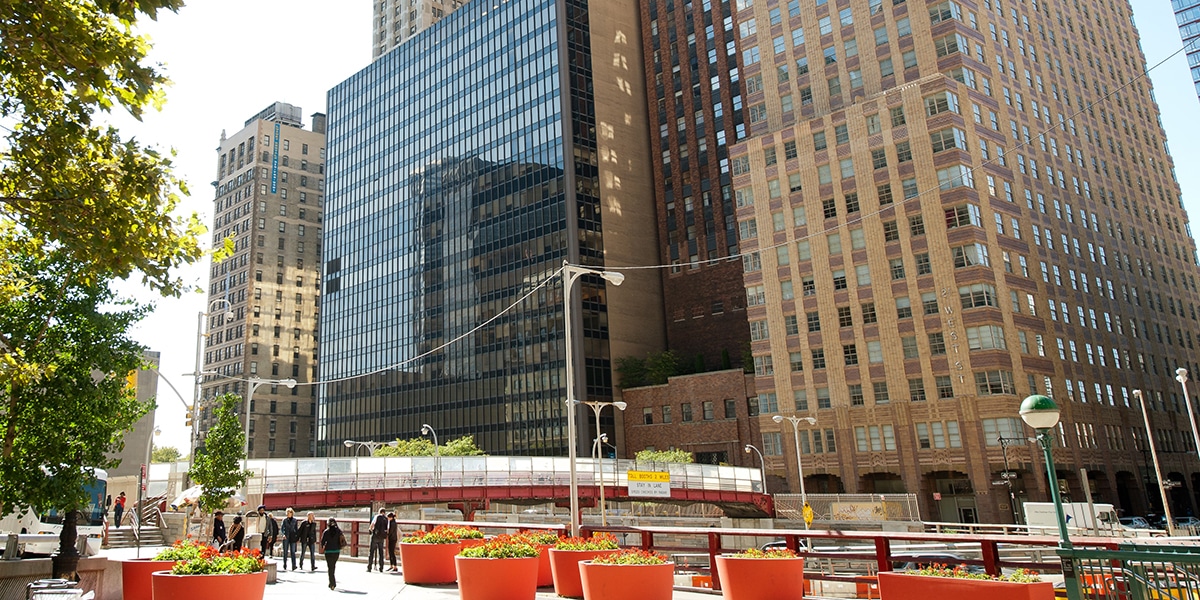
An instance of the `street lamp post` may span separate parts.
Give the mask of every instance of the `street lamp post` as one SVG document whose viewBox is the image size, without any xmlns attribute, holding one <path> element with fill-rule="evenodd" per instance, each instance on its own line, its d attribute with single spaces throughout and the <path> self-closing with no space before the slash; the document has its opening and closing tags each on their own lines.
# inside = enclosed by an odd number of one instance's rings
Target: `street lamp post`
<svg viewBox="0 0 1200 600">
<path fill-rule="evenodd" d="M 430 435 L 433 441 L 433 446 L 435 462 L 434 477 L 435 483 L 440 485 L 440 449 L 438 444 L 436 432 L 432 426 L 428 424 L 422 424 L 421 431 L 421 435 Z"/>
<path fill-rule="evenodd" d="M 1004 482 L 1007 487 L 1014 519 L 1014 524 L 1020 524 L 1021 521 L 1017 504 L 1012 480 L 1017 476 L 1010 469 L 1007 453 L 1007 446 L 1017 443 L 1028 444 L 1028 438 L 1009 438 L 1002 436 L 998 436 L 998 441 L 1002 449 L 1004 465 L 1004 471 L 1002 475 Z"/>
<path fill-rule="evenodd" d="M 589 406 L 593 411 L 595 418 L 595 427 L 597 435 L 600 436 L 600 414 L 603 409 L 608 406 L 612 406 L 622 411 L 626 409 L 627 403 L 620 401 L 610 402 L 588 401 L 576 401 L 579 403 Z M 599 490 L 600 500 L 601 521 L 602 526 L 606 526 L 605 496 L 603 466 L 600 464 Z M 599 436 L 596 445 L 599 446 Z"/>
<path fill-rule="evenodd" d="M 623 273 L 573 265 L 564 260 L 561 275 L 563 280 L 564 310 L 564 326 L 566 394 L 568 453 L 570 476 L 570 523 L 572 536 L 579 536 L 579 505 L 576 461 L 577 457 L 576 407 L 573 356 L 574 350 L 572 308 L 572 293 L 576 280 L 584 274 L 598 275 L 608 282 L 618 286 L 624 281 L 625 277 Z"/>
<path fill-rule="evenodd" d="M 745 453 L 750 454 L 752 451 L 757 454 L 760 459 L 760 475 L 762 482 L 763 492 L 766 493 L 766 483 L 765 479 L 766 475 L 765 470 L 765 461 L 761 452 L 754 445 L 747 444 L 744 448 Z"/>
<path fill-rule="evenodd" d="M 803 510 L 804 519 L 806 531 L 810 527 L 808 514 L 811 510 L 807 501 L 800 449 L 798 428 L 800 421 L 804 421 L 813 426 L 817 420 L 813 417 L 804 417 L 775 415 L 771 419 L 776 423 L 782 423 L 785 419 L 790 422 L 793 428 L 799 480 Z"/>
<path fill-rule="evenodd" d="M 199 400 L 201 393 L 201 384 L 204 373 L 202 369 L 202 362 L 203 340 L 208 336 L 205 332 L 205 319 L 214 312 L 216 306 L 224 303 L 225 311 L 223 315 L 226 320 L 232 320 L 235 316 L 230 302 L 224 298 L 220 298 L 210 301 L 206 311 L 198 312 L 197 321 L 196 351 L 195 358 L 195 368 L 192 374 L 194 379 L 193 402 L 189 410 L 193 411 L 193 422 L 189 436 L 188 456 L 194 456 L 196 441 L 196 431 L 195 416 L 199 408 Z M 188 477 L 185 473 L 184 489 L 188 487 Z"/>
<path fill-rule="evenodd" d="M 389 442 L 362 441 L 346 440 L 343 443 L 346 448 L 352 448 L 357 447 L 354 453 L 356 457 L 358 453 L 358 448 L 362 448 L 364 447 L 369 449 L 369 456 L 373 456 L 375 451 L 380 448 L 386 446 L 394 448 L 398 446 L 398 442 L 394 440 Z"/>
<path fill-rule="evenodd" d="M 1073 547 L 1069 537 L 1065 514 L 1060 498 L 1057 476 L 1053 461 L 1052 450 L 1053 438 L 1051 431 L 1059 422 L 1060 410 L 1051 398 L 1041 395 L 1031 395 L 1022 402 L 1019 413 L 1023 421 L 1037 432 L 1037 440 L 1043 449 L 1052 500 L 1055 507 L 1060 536 L 1059 548 L 1068 600 L 1080 600 L 1079 588 L 1076 581 L 1073 558 L 1070 554 Z"/>
<path fill-rule="evenodd" d="M 249 451 L 251 408 L 254 394 L 258 387 L 264 384 L 269 384 L 276 385 L 281 384 L 290 389 L 295 388 L 297 381 L 291 378 L 279 380 L 273 379 L 269 380 L 253 377 L 248 380 L 248 392 L 246 398 L 245 412 L 246 416 L 244 428 L 245 435 L 244 442 L 243 472 L 248 469 Z M 249 499 L 249 481 L 247 480 L 245 497 Z"/>
<path fill-rule="evenodd" d="M 1169 499 L 1167 494 L 1154 440 L 1153 432 L 1146 407 L 1143 392 L 1139 389 L 1134 389 L 1133 394 L 1138 400 L 1143 414 L 1148 444 L 1153 462 L 1159 489 L 1163 505 L 1163 512 L 1165 519 L 1165 526 L 1168 536 L 1174 536 L 1174 524 L 1169 504 Z"/>
<path fill-rule="evenodd" d="M 136 558 L 140 558 L 140 539 L 142 532 L 141 520 L 143 507 L 141 506 L 144 499 L 148 482 L 149 470 L 151 461 L 153 441 L 154 437 L 161 434 L 161 429 L 156 426 L 148 438 L 145 459 L 139 475 L 139 483 L 137 499 L 135 506 L 133 524 L 135 528 Z"/>
<path fill-rule="evenodd" d="M 1184 368 L 1178 368 L 1176 371 L 1176 380 L 1180 382 L 1183 391 L 1188 420 L 1194 437 L 1194 447 L 1199 457 L 1200 455 L 1200 432 L 1196 424 L 1188 390 L 1186 384 L 1188 380 L 1188 371 Z"/>
</svg>

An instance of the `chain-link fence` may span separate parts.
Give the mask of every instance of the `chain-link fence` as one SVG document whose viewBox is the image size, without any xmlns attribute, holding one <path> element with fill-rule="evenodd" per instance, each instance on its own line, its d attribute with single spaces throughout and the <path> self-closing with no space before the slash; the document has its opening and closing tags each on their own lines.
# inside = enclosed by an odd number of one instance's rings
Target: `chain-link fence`
<svg viewBox="0 0 1200 600">
<path fill-rule="evenodd" d="M 814 512 L 814 522 L 845 522 L 920 521 L 917 499 L 915 494 L 807 494 L 807 499 Z M 774 499 L 778 517 L 788 519 L 803 520 L 801 494 L 775 494 Z"/>
</svg>

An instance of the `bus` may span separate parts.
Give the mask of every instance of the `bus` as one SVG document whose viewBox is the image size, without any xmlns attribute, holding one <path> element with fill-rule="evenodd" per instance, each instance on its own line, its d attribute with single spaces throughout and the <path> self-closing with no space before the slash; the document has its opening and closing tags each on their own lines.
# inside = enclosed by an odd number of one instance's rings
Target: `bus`
<svg viewBox="0 0 1200 600">
<path fill-rule="evenodd" d="M 80 537 L 87 535 L 87 550 L 84 555 L 93 555 L 99 552 L 106 526 L 107 472 L 102 469 L 94 469 L 94 478 L 84 486 L 89 498 L 88 506 L 82 510 L 77 522 L 77 532 Z M 42 510 L 28 509 L 22 513 L 12 514 L 0 519 L 0 538 L 10 533 L 29 534 L 50 534 L 57 535 L 61 533 L 64 511 L 57 509 Z M 55 540 L 46 542 L 32 542 L 24 544 L 23 557 L 48 556 L 58 551 L 59 542 Z"/>
</svg>

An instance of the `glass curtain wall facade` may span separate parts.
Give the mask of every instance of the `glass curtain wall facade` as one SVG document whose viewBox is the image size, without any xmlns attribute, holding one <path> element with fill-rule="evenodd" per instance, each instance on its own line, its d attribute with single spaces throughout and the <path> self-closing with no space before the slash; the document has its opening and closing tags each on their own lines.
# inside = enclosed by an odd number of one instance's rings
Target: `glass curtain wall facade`
<svg viewBox="0 0 1200 600">
<path fill-rule="evenodd" d="M 565 453 L 563 293 L 557 273 L 564 260 L 599 265 L 603 256 L 587 4 L 581 0 L 528 0 L 465 5 L 330 91 L 330 174 L 326 219 L 323 372 L 319 434 L 323 454 L 341 453 L 342 441 L 418 437 L 422 423 L 433 424 L 441 442 L 471 433 L 488 453 L 538 455 Z M 582 357 L 589 399 L 611 399 L 606 290 L 600 280 L 584 279 L 575 299 L 582 302 Z"/>
<path fill-rule="evenodd" d="M 1001 436 L 1020 440 L 1030 434 L 1017 417 L 1019 401 L 1028 394 L 1051 394 L 1064 410 L 1055 441 L 1059 472 L 1071 500 L 1083 498 L 1080 469 L 1084 467 L 1097 502 L 1110 502 L 1136 515 L 1155 510 L 1157 493 L 1144 495 L 1146 434 L 1133 389 L 1144 390 L 1159 445 L 1177 450 L 1163 455 L 1165 474 L 1184 483 L 1177 508 L 1190 510 L 1200 467 L 1190 449 L 1190 430 L 1173 370 L 1186 366 L 1199 338 L 1196 251 L 1168 153 L 1127 2 L 1050 3 L 1039 0 L 930 1 L 858 0 L 774 5 L 741 0 L 737 13 L 749 138 L 730 150 L 742 248 L 760 257 L 744 275 L 763 436 L 779 432 L 784 443 L 767 456 L 768 470 L 787 475 L 790 489 L 798 489 L 793 443 L 804 453 L 807 492 L 915 492 L 934 520 L 999 522 L 1012 516 L 1007 496 L 990 488 L 1005 468 Z M 1046 476 L 1027 443 L 1007 447 L 1020 492 L 1044 498 Z M 803 424 L 798 435 L 769 421 L 773 413 L 814 416 L 816 425 Z"/>
<path fill-rule="evenodd" d="M 1174 10 L 1181 37 L 1184 43 L 1190 71 L 1198 97 L 1200 97 L 1200 0 L 1172 0 L 1172 6 Z"/>
</svg>

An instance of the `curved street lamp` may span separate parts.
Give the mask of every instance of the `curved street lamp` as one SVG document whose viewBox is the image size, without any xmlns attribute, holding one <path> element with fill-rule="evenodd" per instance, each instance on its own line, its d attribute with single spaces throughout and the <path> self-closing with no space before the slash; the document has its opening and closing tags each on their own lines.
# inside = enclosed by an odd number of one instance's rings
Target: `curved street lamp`
<svg viewBox="0 0 1200 600">
<path fill-rule="evenodd" d="M 343 443 L 346 448 L 356 448 L 354 453 L 356 457 L 358 453 L 357 450 L 364 447 L 369 449 L 369 455 L 373 456 L 376 450 L 385 446 L 394 448 L 398 446 L 398 442 L 394 440 L 389 442 L 362 441 L 346 440 Z"/>
<path fill-rule="evenodd" d="M 251 377 L 248 381 L 248 392 L 246 398 L 246 403 L 244 433 L 244 447 L 243 449 L 244 455 L 242 468 L 244 472 L 248 468 L 250 432 L 251 410 L 254 393 L 260 386 L 266 384 L 279 385 L 283 385 L 290 389 L 295 388 L 297 382 L 294 378 L 280 379 L 262 379 L 255 377 Z M 249 481 L 247 480 L 245 497 L 249 499 Z"/>
<path fill-rule="evenodd" d="M 194 422 L 199 409 L 199 401 L 201 394 L 202 377 L 208 373 L 204 372 L 202 368 L 202 361 L 203 341 L 209 334 L 205 332 L 205 324 L 206 318 L 213 314 L 217 306 L 224 304 L 224 311 L 222 315 L 225 320 L 232 320 L 235 316 L 231 302 L 225 298 L 217 298 L 209 302 L 206 311 L 199 311 L 197 317 L 197 326 L 195 364 L 194 372 L 190 373 L 194 379 L 193 402 L 189 410 L 193 411 L 193 423 L 190 434 L 188 454 L 194 456 L 195 450 L 197 426 Z"/>
<path fill-rule="evenodd" d="M 588 274 L 598 275 L 608 282 L 619 287 L 626 277 L 623 273 L 573 265 L 564 259 L 561 275 L 563 280 L 564 309 L 566 400 L 568 440 L 568 454 L 570 474 L 570 516 L 571 536 L 579 536 L 579 505 L 576 461 L 577 457 L 576 407 L 574 366 L 573 362 L 574 346 L 573 340 L 574 324 L 572 317 L 572 293 L 576 280 L 583 275 Z"/>
<path fill-rule="evenodd" d="M 595 429 L 598 435 L 600 435 L 600 414 L 603 409 L 608 406 L 612 406 L 622 411 L 626 409 L 627 403 L 620 401 L 609 402 L 589 401 L 576 401 L 577 403 L 589 406 L 592 410 L 595 416 Z M 602 526 L 606 526 L 605 495 L 604 478 L 602 462 L 598 457 L 598 464 L 600 464 L 599 483 L 600 506 Z M 599 448 L 599 438 L 597 438 L 595 447 Z"/>
<path fill-rule="evenodd" d="M 1186 385 L 1188 380 L 1188 371 L 1184 368 L 1178 368 L 1176 371 L 1176 379 L 1181 385 L 1186 405 L 1188 421 L 1192 431 L 1194 440 L 1194 447 L 1199 457 L 1200 455 L 1200 432 L 1197 428 L 1188 390 Z"/>
<path fill-rule="evenodd" d="M 766 484 L 765 480 L 766 476 L 765 471 L 765 461 L 761 451 L 753 445 L 747 444 L 744 448 L 745 453 L 750 454 L 752 451 L 757 454 L 760 460 L 760 475 L 762 482 L 763 492 L 766 493 Z"/>
<path fill-rule="evenodd" d="M 1154 464 L 1155 472 L 1162 501 L 1165 520 L 1165 526 L 1168 536 L 1174 536 L 1174 524 L 1165 483 L 1159 462 L 1154 437 L 1145 403 L 1144 394 L 1140 389 L 1135 389 L 1132 394 L 1138 399 L 1143 414 L 1147 438 L 1152 459 Z"/>
<path fill-rule="evenodd" d="M 440 449 L 438 443 L 436 432 L 432 426 L 428 424 L 422 424 L 421 429 L 421 435 L 431 435 L 433 442 L 433 447 L 435 462 L 435 468 L 434 473 L 436 482 L 440 484 Z"/>
<path fill-rule="evenodd" d="M 1019 408 L 1019 414 L 1023 421 L 1037 432 L 1036 438 L 1043 450 L 1052 501 L 1055 507 L 1060 537 L 1059 548 L 1059 556 L 1064 566 L 1063 571 L 1068 600 L 1080 600 L 1079 588 L 1075 580 L 1075 573 L 1071 552 L 1073 547 L 1069 537 L 1065 513 L 1061 501 L 1057 475 L 1052 455 L 1053 437 L 1051 431 L 1059 422 L 1061 413 L 1059 408 L 1051 398 L 1043 395 L 1031 395 L 1024 399 Z"/>
<path fill-rule="evenodd" d="M 798 427 L 800 422 L 805 420 L 810 426 L 816 424 L 816 417 L 805 417 L 774 415 L 771 419 L 776 423 L 782 423 L 785 419 L 790 422 L 793 428 L 794 434 L 795 447 L 801 495 L 804 513 L 807 513 L 811 510 L 807 501 L 799 440 Z M 805 514 L 805 528 L 810 529 L 809 520 Z"/>
</svg>

